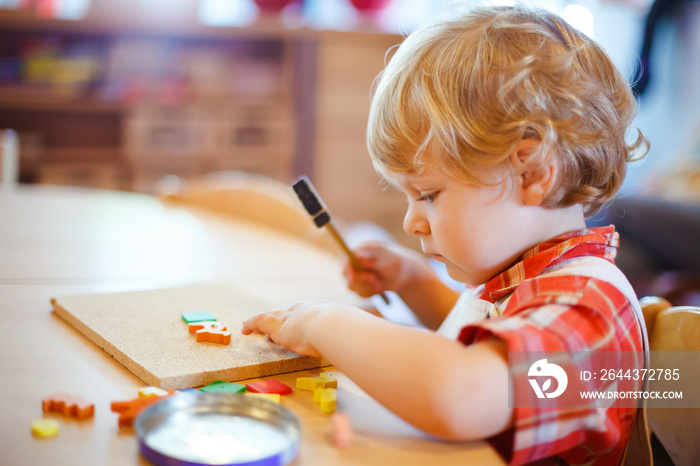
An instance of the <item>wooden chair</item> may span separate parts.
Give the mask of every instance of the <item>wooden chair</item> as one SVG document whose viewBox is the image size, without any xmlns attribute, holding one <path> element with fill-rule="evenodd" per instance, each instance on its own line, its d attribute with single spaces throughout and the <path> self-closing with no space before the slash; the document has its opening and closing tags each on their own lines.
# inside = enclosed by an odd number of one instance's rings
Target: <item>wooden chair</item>
<svg viewBox="0 0 700 466">
<path fill-rule="evenodd" d="M 158 194 L 164 201 L 202 208 L 222 214 L 250 220 L 288 233 L 302 238 L 334 252 L 340 252 L 339 246 L 325 229 L 318 229 L 304 210 L 290 186 L 266 176 L 238 171 L 224 171 L 207 174 L 188 181 L 171 175 L 161 180 L 157 187 Z"/>
<path fill-rule="evenodd" d="M 651 351 L 700 351 L 700 308 L 687 306 L 674 307 L 663 298 L 647 297 L 640 300 L 648 331 Z M 700 466 L 700 445 L 698 434 L 700 430 L 700 408 L 649 408 L 647 412 L 647 419 L 650 427 L 676 466 Z M 697 393 L 700 388 L 694 378 L 682 377 L 674 383 L 672 389 L 686 393 Z M 654 390 L 656 382 L 650 382 L 650 390 Z"/>
</svg>

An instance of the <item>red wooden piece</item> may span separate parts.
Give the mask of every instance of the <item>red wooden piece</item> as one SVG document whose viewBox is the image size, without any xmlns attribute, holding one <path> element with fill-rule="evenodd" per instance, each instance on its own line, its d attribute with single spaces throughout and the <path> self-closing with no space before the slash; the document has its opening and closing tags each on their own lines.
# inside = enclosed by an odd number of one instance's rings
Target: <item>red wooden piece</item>
<svg viewBox="0 0 700 466">
<path fill-rule="evenodd" d="M 265 393 L 278 394 L 283 395 L 292 393 L 292 389 L 285 384 L 275 379 L 266 379 L 268 380 L 263 380 L 246 384 L 246 387 L 249 392 L 256 393 Z"/>
</svg>

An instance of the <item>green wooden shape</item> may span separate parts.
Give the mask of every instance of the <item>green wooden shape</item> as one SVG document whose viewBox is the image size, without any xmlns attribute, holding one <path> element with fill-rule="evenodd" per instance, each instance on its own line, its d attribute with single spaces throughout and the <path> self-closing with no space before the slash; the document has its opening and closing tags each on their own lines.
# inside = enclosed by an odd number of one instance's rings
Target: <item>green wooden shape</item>
<svg viewBox="0 0 700 466">
<path fill-rule="evenodd" d="M 200 312 L 183 312 L 182 317 L 185 322 L 189 324 L 190 323 L 206 321 L 215 321 L 217 320 L 214 315 L 207 311 L 202 311 Z"/>
<path fill-rule="evenodd" d="M 218 393 L 242 393 L 246 391 L 246 387 L 243 385 L 222 381 L 217 381 L 201 388 L 201 392 Z"/>
</svg>

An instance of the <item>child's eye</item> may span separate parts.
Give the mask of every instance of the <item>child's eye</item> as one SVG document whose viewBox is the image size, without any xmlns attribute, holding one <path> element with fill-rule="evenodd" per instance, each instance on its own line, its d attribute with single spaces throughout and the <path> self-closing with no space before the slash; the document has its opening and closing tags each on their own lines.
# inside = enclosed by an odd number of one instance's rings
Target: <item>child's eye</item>
<svg viewBox="0 0 700 466">
<path fill-rule="evenodd" d="M 425 201 L 432 204 L 435 200 L 439 193 L 440 192 L 436 191 L 434 192 L 433 192 L 421 195 L 421 197 L 417 200 L 421 201 Z"/>
</svg>

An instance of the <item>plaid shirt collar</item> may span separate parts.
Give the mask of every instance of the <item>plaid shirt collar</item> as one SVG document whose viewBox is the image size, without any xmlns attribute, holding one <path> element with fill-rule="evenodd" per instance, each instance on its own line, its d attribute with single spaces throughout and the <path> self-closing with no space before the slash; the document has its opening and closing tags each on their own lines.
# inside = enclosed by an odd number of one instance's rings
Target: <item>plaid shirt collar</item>
<svg viewBox="0 0 700 466">
<path fill-rule="evenodd" d="M 527 251 L 519 258 L 515 264 L 486 283 L 480 298 L 493 303 L 510 293 L 524 281 L 540 274 L 545 269 L 573 257 L 592 256 L 603 258 L 613 263 L 616 256 L 619 243 L 619 235 L 614 229 L 614 225 L 605 227 L 589 228 L 564 234 L 549 240 Z"/>
</svg>

